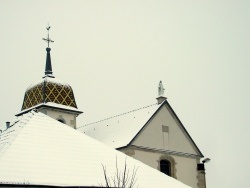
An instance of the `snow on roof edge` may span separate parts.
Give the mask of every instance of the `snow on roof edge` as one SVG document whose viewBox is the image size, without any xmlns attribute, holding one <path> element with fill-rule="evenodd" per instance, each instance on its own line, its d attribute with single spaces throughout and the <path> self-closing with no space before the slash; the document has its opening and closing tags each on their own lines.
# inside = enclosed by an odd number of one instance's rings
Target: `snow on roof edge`
<svg viewBox="0 0 250 188">
<path fill-rule="evenodd" d="M 40 103 L 27 109 L 23 110 L 15 115 L 18 116 L 28 112 L 34 109 L 39 108 L 43 106 L 51 107 L 56 108 L 62 109 L 70 111 L 78 112 L 79 114 L 83 113 L 82 111 L 78 110 L 79 109 L 73 107 L 60 104 L 59 104 L 52 102 L 48 102 L 44 103 Z"/>
</svg>

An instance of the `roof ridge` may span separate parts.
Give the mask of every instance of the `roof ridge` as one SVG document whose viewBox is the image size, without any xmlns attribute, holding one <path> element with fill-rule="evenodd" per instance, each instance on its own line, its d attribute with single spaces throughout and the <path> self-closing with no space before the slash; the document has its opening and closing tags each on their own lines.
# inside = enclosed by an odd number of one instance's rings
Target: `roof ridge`
<svg viewBox="0 0 250 188">
<path fill-rule="evenodd" d="M 138 111 L 142 109 L 148 108 L 152 106 L 157 105 L 157 103 L 156 103 L 146 106 L 136 109 L 123 113 L 116 115 L 103 119 L 90 123 L 83 125 L 75 129 L 79 129 L 83 127 L 84 127 L 97 123 L 105 121 L 113 118 L 125 115 L 133 112 Z"/>
</svg>

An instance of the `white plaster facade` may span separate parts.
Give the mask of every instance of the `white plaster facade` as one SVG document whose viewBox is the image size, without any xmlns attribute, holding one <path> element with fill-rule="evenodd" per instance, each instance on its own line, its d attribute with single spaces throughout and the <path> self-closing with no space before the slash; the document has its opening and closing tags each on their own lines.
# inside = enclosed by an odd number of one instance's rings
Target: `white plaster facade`
<svg viewBox="0 0 250 188">
<path fill-rule="evenodd" d="M 71 112 L 69 112 L 65 110 L 61 110 L 45 107 L 41 107 L 43 108 L 39 108 L 38 111 L 43 113 L 54 119 L 55 119 L 61 122 L 66 124 L 71 127 L 75 129 L 76 127 L 76 118 L 78 114 Z"/>
<path fill-rule="evenodd" d="M 162 106 L 157 113 L 148 124 L 140 133 L 140 135 L 136 137 L 132 143 L 134 145 L 152 148 L 157 149 L 169 150 L 171 151 L 182 152 L 182 153 L 198 155 L 198 151 L 196 151 L 196 149 L 193 144 L 190 143 L 191 141 L 182 127 L 178 122 L 176 118 L 172 113 L 168 106 L 166 105 Z M 149 138 L 158 138 L 156 139 L 147 139 Z"/>
<path fill-rule="evenodd" d="M 155 151 L 133 147 L 129 147 L 129 148 L 119 150 L 126 154 L 148 165 L 153 168 L 160 170 L 160 166 L 159 163 L 161 159 L 166 159 L 171 161 L 171 176 L 187 185 L 188 185 L 194 188 L 199 188 L 198 185 L 198 181 L 197 177 L 198 173 L 197 168 L 197 164 L 198 158 L 190 157 L 186 157 L 182 156 L 172 155 L 159 151 Z"/>
<path fill-rule="evenodd" d="M 188 185 L 195 188 L 201 188 L 198 184 L 204 184 L 198 182 L 198 174 L 197 165 L 200 161 L 202 155 L 198 149 L 194 144 L 191 138 L 188 134 L 185 129 L 180 123 L 177 117 L 168 105 L 163 105 L 153 117 L 150 121 L 132 141 L 129 146 L 128 146 L 119 150 L 134 158 L 139 160 L 153 168 L 160 170 L 160 160 L 165 159 L 171 162 L 171 176 Z"/>
</svg>

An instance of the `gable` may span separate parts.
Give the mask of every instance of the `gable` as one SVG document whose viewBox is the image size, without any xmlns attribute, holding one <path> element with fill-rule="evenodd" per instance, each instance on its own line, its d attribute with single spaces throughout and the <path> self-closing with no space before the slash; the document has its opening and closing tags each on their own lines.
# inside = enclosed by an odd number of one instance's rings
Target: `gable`
<svg viewBox="0 0 250 188">
<path fill-rule="evenodd" d="M 202 154 L 188 133 L 175 113 L 170 106 L 166 100 L 163 105 L 158 110 L 151 118 L 149 122 L 145 125 L 137 135 L 132 141 L 129 145 L 133 145 L 145 148 L 168 151 L 171 152 L 188 154 L 202 156 Z"/>
</svg>

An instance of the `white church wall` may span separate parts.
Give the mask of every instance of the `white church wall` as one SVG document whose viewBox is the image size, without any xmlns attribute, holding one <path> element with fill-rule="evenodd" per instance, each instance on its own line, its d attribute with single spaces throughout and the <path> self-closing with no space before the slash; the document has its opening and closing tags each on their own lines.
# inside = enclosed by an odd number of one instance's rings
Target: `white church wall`
<svg viewBox="0 0 250 188">
<path fill-rule="evenodd" d="M 171 112 L 170 109 L 168 109 L 166 105 L 159 110 L 152 120 L 132 143 L 134 145 L 148 147 L 157 149 L 161 149 L 180 152 L 184 153 L 193 154 L 198 154 L 196 150 L 194 148 L 191 142 L 188 138 L 185 132 L 184 132 L 179 124 Z"/>
<path fill-rule="evenodd" d="M 178 179 L 178 177 L 180 178 L 182 182 L 195 188 L 196 187 L 198 188 L 198 184 L 197 186 L 198 181 L 197 177 L 198 173 L 197 168 L 197 160 L 196 158 L 192 158 L 179 156 L 174 156 L 174 158 L 176 162 L 176 167 L 177 171 L 176 174 Z"/>
<path fill-rule="evenodd" d="M 76 126 L 76 115 L 74 114 L 64 112 L 50 109 L 44 109 L 40 111 L 54 119 L 58 120 L 62 120 L 66 122 L 63 122 L 73 128 L 77 127 Z"/>
<path fill-rule="evenodd" d="M 192 157 L 179 156 L 173 155 L 169 155 L 159 152 L 155 151 L 151 151 L 144 149 L 139 149 L 131 147 L 132 148 L 128 148 L 120 150 L 121 151 L 126 154 L 144 163 L 153 168 L 160 170 L 160 166 L 159 163 L 162 158 L 166 158 L 169 157 L 175 160 L 171 162 L 175 164 L 171 164 L 172 168 L 171 170 L 172 172 L 172 177 L 173 177 L 187 185 L 188 185 L 194 188 L 198 188 L 197 183 L 198 183 L 197 174 L 198 176 L 197 167 L 197 159 Z"/>
</svg>

